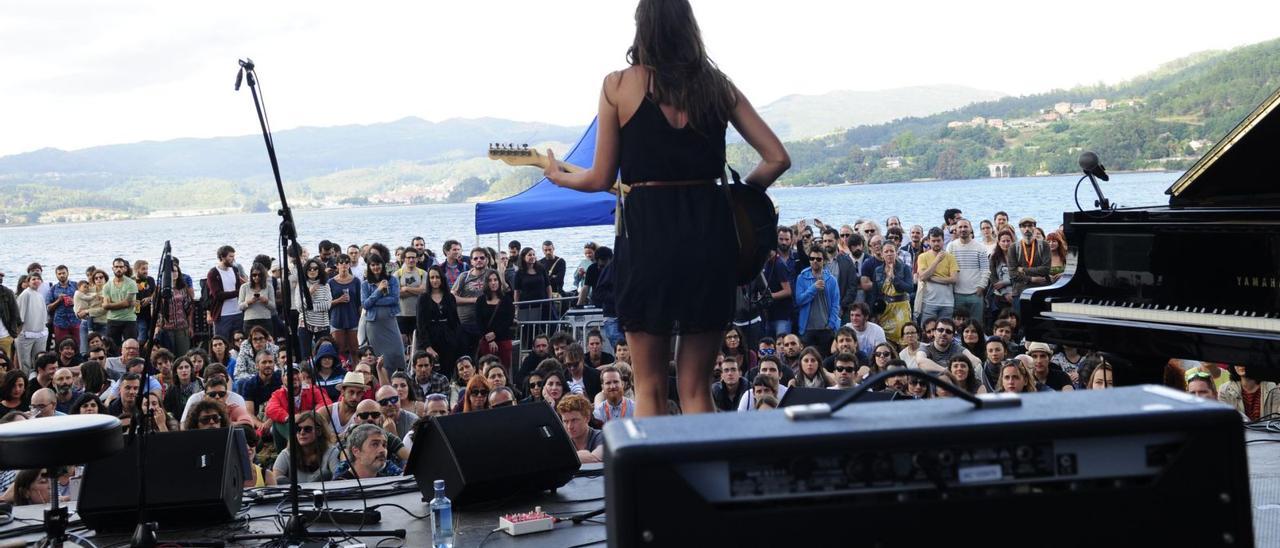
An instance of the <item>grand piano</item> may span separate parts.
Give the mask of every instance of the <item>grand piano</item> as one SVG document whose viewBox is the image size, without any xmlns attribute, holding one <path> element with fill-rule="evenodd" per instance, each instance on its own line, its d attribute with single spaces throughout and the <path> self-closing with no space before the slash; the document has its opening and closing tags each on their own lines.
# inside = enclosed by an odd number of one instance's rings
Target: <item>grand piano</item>
<svg viewBox="0 0 1280 548">
<path fill-rule="evenodd" d="M 1248 365 L 1251 376 L 1280 381 L 1280 111 L 1280 93 L 1278 89 L 1211 149 L 1167 190 L 1169 205 L 1064 213 L 1064 231 L 1070 249 L 1064 275 L 1053 285 L 1024 290 L 1019 305 L 1029 339 L 1111 352 L 1126 358 L 1132 366 L 1116 369 L 1116 383 L 1160 382 L 1163 366 L 1171 357 Z"/>
</svg>

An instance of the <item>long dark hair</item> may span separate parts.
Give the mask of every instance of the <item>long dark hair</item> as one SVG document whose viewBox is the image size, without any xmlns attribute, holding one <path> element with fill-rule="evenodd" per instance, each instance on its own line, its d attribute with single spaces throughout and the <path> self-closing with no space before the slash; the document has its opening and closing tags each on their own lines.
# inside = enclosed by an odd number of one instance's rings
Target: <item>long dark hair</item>
<svg viewBox="0 0 1280 548">
<path fill-rule="evenodd" d="M 97 405 L 99 414 L 104 414 L 107 412 L 107 408 L 96 393 L 86 391 L 76 398 L 73 402 L 69 410 L 69 414 L 81 414 L 80 408 L 85 404 L 89 402 L 95 402 Z"/>
<path fill-rule="evenodd" d="M 0 400 L 9 399 L 13 397 L 13 393 L 19 380 L 22 380 L 24 384 L 24 395 L 26 388 L 26 377 L 22 370 L 18 369 L 14 369 L 5 373 L 0 380 Z"/>
<path fill-rule="evenodd" d="M 718 68 L 707 54 L 698 25 L 688 0 L 640 0 L 635 13 L 636 30 L 632 44 L 627 53 L 628 64 L 646 66 L 652 73 L 652 98 L 658 104 L 667 104 L 688 115 L 689 126 L 697 132 L 720 125 L 727 121 L 736 99 L 731 82 Z"/>
<path fill-rule="evenodd" d="M 535 254 L 535 260 L 531 266 L 525 264 L 524 257 L 529 253 L 534 252 L 534 249 L 530 247 L 525 247 L 521 249 L 516 260 L 517 267 L 517 271 L 527 274 L 530 267 L 534 270 L 534 274 L 546 274 L 545 270 L 541 264 L 538 261 Z"/>
<path fill-rule="evenodd" d="M 220 335 L 214 335 L 209 341 L 208 359 L 205 364 L 206 368 L 210 363 L 219 363 L 223 365 L 227 365 L 227 361 L 231 358 L 233 352 L 238 350 L 233 347 L 233 342 Z M 213 350 L 212 343 L 218 340 L 223 341 L 225 350 L 222 356 L 217 356 Z"/>
</svg>

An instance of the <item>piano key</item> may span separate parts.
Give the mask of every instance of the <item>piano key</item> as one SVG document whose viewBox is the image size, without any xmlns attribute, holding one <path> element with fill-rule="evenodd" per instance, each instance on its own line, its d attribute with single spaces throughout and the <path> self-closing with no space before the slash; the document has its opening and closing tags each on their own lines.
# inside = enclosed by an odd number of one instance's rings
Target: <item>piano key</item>
<svg viewBox="0 0 1280 548">
<path fill-rule="evenodd" d="M 1104 318 L 1131 320 L 1266 332 L 1280 333 L 1280 319 L 1277 314 L 1261 313 L 1254 311 L 1232 311 L 1202 307 L 1179 307 L 1171 305 L 1157 305 L 1153 308 L 1142 306 L 1133 306 L 1134 303 L 1114 303 L 1114 301 L 1102 301 L 1108 304 L 1089 304 L 1100 301 L 1083 299 L 1078 302 L 1050 302 L 1050 311 Z"/>
</svg>

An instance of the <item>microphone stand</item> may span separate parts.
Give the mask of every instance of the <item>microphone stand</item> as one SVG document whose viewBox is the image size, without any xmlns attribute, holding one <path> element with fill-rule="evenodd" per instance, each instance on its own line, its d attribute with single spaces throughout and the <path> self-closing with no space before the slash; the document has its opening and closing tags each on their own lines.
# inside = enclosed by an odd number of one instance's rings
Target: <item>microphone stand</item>
<svg viewBox="0 0 1280 548">
<path fill-rule="evenodd" d="M 1084 173 L 1089 179 L 1099 199 L 1094 203 L 1101 210 L 1110 210 L 1112 207 L 1108 199 L 1104 196 L 1099 184 L 1093 172 L 1089 170 L 1085 170 Z"/>
<path fill-rule="evenodd" d="M 134 532 L 130 540 L 130 546 L 136 548 L 154 548 L 157 544 L 157 523 L 149 520 L 146 496 L 147 474 L 147 439 L 155 411 L 142 404 L 149 399 L 150 370 L 153 366 L 150 357 L 156 339 L 154 332 L 148 335 L 142 354 L 147 363 L 144 368 L 138 398 L 135 399 L 131 422 L 133 435 L 137 442 L 138 456 L 138 516 Z M 168 317 L 169 300 L 171 299 L 171 273 L 172 263 L 170 242 L 166 240 L 160 261 L 162 282 L 158 282 L 153 289 L 149 329 L 153 329 Z"/>
<path fill-rule="evenodd" d="M 285 363 L 285 382 L 289 435 L 290 457 L 288 497 L 291 502 L 289 515 L 280 535 L 238 535 L 229 537 L 229 541 L 234 542 L 246 540 L 280 540 L 283 545 L 300 544 L 309 539 L 327 539 L 337 537 L 392 537 L 405 538 L 405 530 L 384 531 L 310 532 L 299 508 L 300 488 L 297 477 L 300 455 L 296 422 L 298 389 L 294 387 L 294 368 Z M 264 102 L 260 94 L 254 61 L 247 58 L 239 61 L 240 69 L 236 77 L 235 90 L 239 90 L 243 80 L 249 86 L 263 135 L 281 205 L 277 213 L 281 218 L 279 229 L 279 243 L 281 271 L 281 292 L 285 314 L 292 309 L 292 290 L 290 278 L 290 256 L 299 257 L 301 248 L 297 241 L 297 233 L 292 212 L 288 206 L 269 124 L 265 112 Z M 291 352 L 299 348 L 297 333 L 291 326 L 286 326 L 286 343 Z M 299 295 L 306 310 L 311 308 L 310 293 L 300 286 Z"/>
</svg>

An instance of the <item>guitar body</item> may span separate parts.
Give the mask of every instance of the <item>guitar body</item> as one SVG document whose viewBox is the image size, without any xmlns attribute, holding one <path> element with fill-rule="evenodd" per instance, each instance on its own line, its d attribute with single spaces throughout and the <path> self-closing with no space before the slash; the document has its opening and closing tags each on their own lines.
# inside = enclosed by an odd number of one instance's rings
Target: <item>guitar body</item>
<svg viewBox="0 0 1280 548">
<path fill-rule="evenodd" d="M 769 251 L 776 247 L 776 233 L 779 216 L 776 207 L 765 191 L 754 186 L 742 183 L 729 184 L 731 208 L 734 218 L 739 247 L 735 268 L 735 279 L 737 284 L 742 285 L 750 282 L 759 275 L 768 257 Z"/>
</svg>

